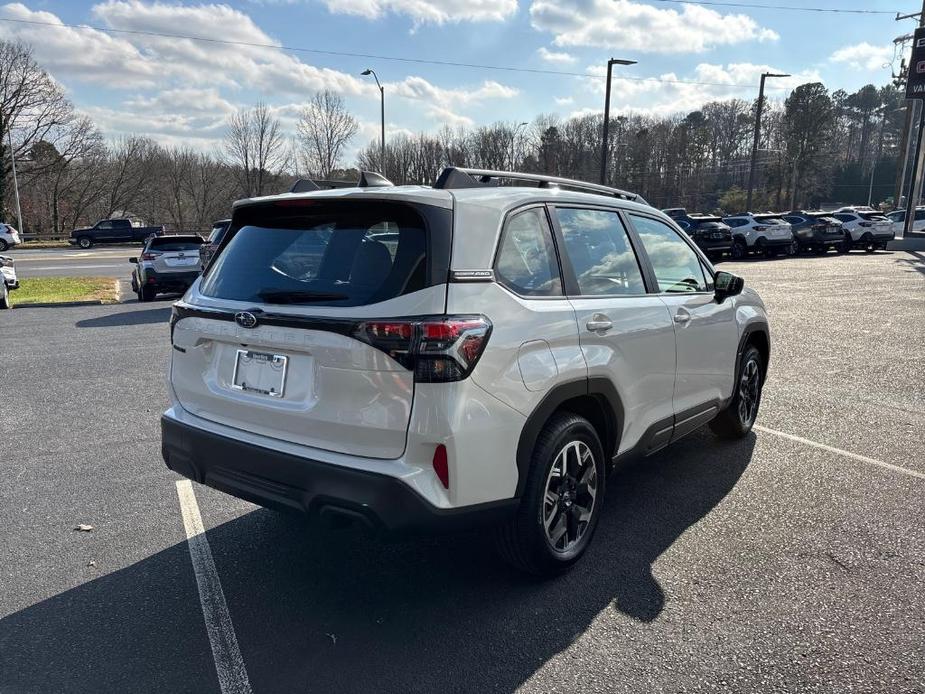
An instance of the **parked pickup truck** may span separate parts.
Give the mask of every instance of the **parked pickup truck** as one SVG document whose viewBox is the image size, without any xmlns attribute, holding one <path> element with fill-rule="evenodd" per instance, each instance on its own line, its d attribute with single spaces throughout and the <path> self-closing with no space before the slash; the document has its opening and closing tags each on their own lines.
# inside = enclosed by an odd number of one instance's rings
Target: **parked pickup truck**
<svg viewBox="0 0 925 694">
<path fill-rule="evenodd" d="M 163 226 L 134 226 L 131 219 L 123 218 L 99 220 L 93 227 L 77 229 L 72 231 L 68 240 L 70 244 L 75 244 L 82 248 L 88 248 L 98 243 L 115 243 L 142 242 L 150 236 L 163 234 Z"/>
</svg>

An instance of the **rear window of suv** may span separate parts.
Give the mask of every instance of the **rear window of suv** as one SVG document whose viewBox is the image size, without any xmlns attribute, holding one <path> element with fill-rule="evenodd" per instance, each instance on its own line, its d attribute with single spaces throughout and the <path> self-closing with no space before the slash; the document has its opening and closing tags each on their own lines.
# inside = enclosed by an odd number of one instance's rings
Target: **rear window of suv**
<svg viewBox="0 0 925 694">
<path fill-rule="evenodd" d="M 150 240 L 148 249 L 163 252 L 172 252 L 193 250 L 197 250 L 204 243 L 203 239 L 196 237 L 184 237 L 180 238 L 162 237 L 157 237 Z"/>
<path fill-rule="evenodd" d="M 354 306 L 376 303 L 425 288 L 427 284 L 427 237 L 425 220 L 410 206 L 391 202 L 300 200 L 287 205 L 242 210 L 243 225 L 236 231 L 204 278 L 200 291 L 203 295 L 222 299 L 269 304 L 288 304 L 322 306 Z"/>
</svg>

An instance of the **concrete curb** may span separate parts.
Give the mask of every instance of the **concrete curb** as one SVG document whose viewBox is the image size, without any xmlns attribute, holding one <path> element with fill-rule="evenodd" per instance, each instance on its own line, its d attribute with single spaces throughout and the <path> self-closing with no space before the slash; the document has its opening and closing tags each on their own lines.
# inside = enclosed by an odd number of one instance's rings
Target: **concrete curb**
<svg viewBox="0 0 925 694">
<path fill-rule="evenodd" d="M 35 308 L 70 307 L 105 305 L 114 305 L 119 302 L 108 303 L 101 300 L 95 300 L 91 301 L 59 302 L 42 302 L 38 303 L 14 304 L 12 308 L 16 309 Z"/>
</svg>

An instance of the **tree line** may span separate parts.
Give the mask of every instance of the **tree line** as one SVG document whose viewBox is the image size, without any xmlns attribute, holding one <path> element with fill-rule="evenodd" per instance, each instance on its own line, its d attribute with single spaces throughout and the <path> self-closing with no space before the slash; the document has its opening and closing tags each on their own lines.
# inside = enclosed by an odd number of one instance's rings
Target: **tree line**
<svg viewBox="0 0 925 694">
<path fill-rule="evenodd" d="M 230 116 L 222 142 L 210 153 L 183 146 L 165 146 L 141 134 L 107 140 L 90 118 L 78 112 L 57 83 L 36 62 L 28 45 L 0 41 L 0 217 L 9 223 L 16 219 L 11 176 L 15 158 L 25 231 L 50 236 L 66 234 L 70 229 L 105 217 L 133 215 L 175 230 L 206 230 L 215 219 L 227 217 L 234 199 L 283 192 L 297 177 L 354 179 L 359 169 L 380 171 L 397 184 L 432 184 L 443 167 L 450 165 L 535 172 L 597 182 L 601 171 L 603 116 L 595 113 L 564 118 L 547 113 L 526 124 L 497 123 L 469 128 L 444 128 L 435 133 L 397 134 L 387 139 L 384 162 L 378 139 L 360 150 L 355 162 L 344 161 L 360 127 L 339 96 L 326 90 L 312 96 L 302 110 L 294 133 L 286 132 L 271 107 L 261 103 Z M 784 101 L 767 101 L 764 106 L 753 209 L 814 207 L 823 202 L 859 203 L 893 201 L 904 114 L 901 85 L 866 86 L 853 93 L 827 90 L 820 82 L 797 86 Z M 656 207 L 681 206 L 697 211 L 744 210 L 756 102 L 728 99 L 708 103 L 694 112 L 667 116 L 635 114 L 612 116 L 605 165 L 607 183 L 639 193 Z"/>
</svg>

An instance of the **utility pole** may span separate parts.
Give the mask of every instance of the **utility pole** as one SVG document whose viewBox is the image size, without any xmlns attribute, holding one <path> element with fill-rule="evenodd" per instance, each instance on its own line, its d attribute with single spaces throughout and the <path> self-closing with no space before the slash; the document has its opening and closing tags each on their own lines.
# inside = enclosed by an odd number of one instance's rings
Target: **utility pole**
<svg viewBox="0 0 925 694">
<path fill-rule="evenodd" d="M 622 65 L 626 66 L 636 64 L 637 61 L 630 60 L 614 59 L 612 58 L 608 60 L 605 92 L 605 101 L 602 144 L 601 159 L 600 184 L 607 184 L 607 171 L 610 110 L 612 69 L 613 65 Z"/>
<path fill-rule="evenodd" d="M 762 73 L 760 80 L 759 94 L 756 109 L 756 114 L 753 137 L 753 142 L 749 172 L 747 191 L 746 212 L 751 211 L 752 203 L 756 162 L 759 145 L 760 136 L 761 118 L 763 109 L 764 99 L 765 80 L 769 77 L 789 77 L 789 74 Z"/>
<path fill-rule="evenodd" d="M 923 0 L 922 12 L 904 16 L 897 15 L 897 20 L 919 16 L 919 25 L 914 34 L 912 51 L 907 72 L 906 87 L 906 100 L 922 100 L 925 96 L 923 92 L 922 66 L 925 66 L 925 0 Z M 920 105 L 919 118 L 919 128 L 916 139 L 915 154 L 913 159 L 912 172 L 906 203 L 906 211 L 904 229 L 904 237 L 916 236 L 913 228 L 915 212 L 919 199 L 922 185 L 923 165 L 923 136 L 925 136 L 925 102 Z"/>
<path fill-rule="evenodd" d="M 902 165 L 897 167 L 898 171 L 898 177 L 896 181 L 894 200 L 894 207 L 898 208 L 902 197 L 902 192 L 905 181 L 909 156 L 910 136 L 913 123 L 915 101 L 907 109 L 899 150 L 903 157 Z M 918 17 L 918 27 L 925 27 L 925 0 L 923 0 L 921 12 L 904 15 L 897 14 L 896 21 Z M 896 39 L 893 43 L 904 42 L 909 36 L 903 36 Z M 925 104 L 919 104 L 921 122 L 921 111 Z M 908 76 L 912 66 L 905 71 Z M 913 175 L 917 166 L 913 163 Z"/>
</svg>

